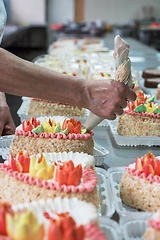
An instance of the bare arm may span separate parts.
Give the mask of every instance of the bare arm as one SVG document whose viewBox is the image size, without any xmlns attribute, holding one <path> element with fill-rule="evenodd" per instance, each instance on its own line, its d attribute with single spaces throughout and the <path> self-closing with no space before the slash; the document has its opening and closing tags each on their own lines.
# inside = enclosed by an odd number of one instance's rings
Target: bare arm
<svg viewBox="0 0 160 240">
<path fill-rule="evenodd" d="M 3 135 L 11 135 L 15 133 L 15 125 L 12 118 L 9 107 L 8 106 L 6 100 L 6 98 L 4 93 L 0 92 L 0 136 Z"/>
<path fill-rule="evenodd" d="M 115 118 L 115 114 L 122 114 L 123 110 L 127 103 L 127 99 L 131 100 L 135 100 L 136 96 L 134 92 L 122 84 L 113 80 L 99 81 L 91 81 L 87 82 L 80 78 L 67 75 L 61 74 L 52 70 L 41 67 L 33 63 L 24 60 L 0 48 L 0 91 L 8 93 L 15 95 L 39 98 L 57 102 L 67 103 L 87 108 L 88 109 L 102 118 L 113 119 Z"/>
</svg>

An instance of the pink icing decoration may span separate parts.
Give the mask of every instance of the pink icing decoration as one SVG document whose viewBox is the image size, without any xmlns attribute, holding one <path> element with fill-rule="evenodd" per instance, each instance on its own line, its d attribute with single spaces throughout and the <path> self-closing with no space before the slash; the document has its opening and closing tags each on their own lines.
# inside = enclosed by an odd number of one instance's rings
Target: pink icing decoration
<svg viewBox="0 0 160 240">
<path fill-rule="evenodd" d="M 159 222 L 153 219 L 149 219 L 151 220 L 148 220 L 148 224 L 149 226 L 154 228 L 158 230 L 160 230 L 160 220 Z"/>
<path fill-rule="evenodd" d="M 41 134 L 32 133 L 31 131 L 25 132 L 23 130 L 19 130 L 17 129 L 15 133 L 16 136 L 19 135 L 27 136 L 32 137 L 39 138 L 37 137 L 42 138 L 49 138 L 66 139 L 76 139 L 74 140 L 83 139 L 85 140 L 91 138 L 94 134 L 91 130 L 89 133 L 81 134 L 77 134 L 73 133 L 71 134 L 69 133 L 66 137 L 66 135 L 62 133 L 63 134 L 58 133 L 54 134 L 52 133 L 46 134 L 48 133 L 39 133 Z"/>
<path fill-rule="evenodd" d="M 128 167 L 124 167 L 128 173 L 139 178 L 146 180 L 152 183 L 153 182 L 160 183 L 160 177 L 156 175 L 151 174 L 147 175 L 146 174 L 141 172 L 140 170 L 132 169 Z"/>
<path fill-rule="evenodd" d="M 97 226 L 93 223 L 90 223 L 84 226 L 85 234 L 85 239 L 92 240 L 107 240 L 107 238 L 105 236 L 104 232 Z"/>
<path fill-rule="evenodd" d="M 159 114 L 149 113 L 145 112 L 139 113 L 134 112 L 133 110 L 126 109 L 125 108 L 124 113 L 132 115 L 146 116 L 157 118 L 160 118 L 160 115 Z"/>
<path fill-rule="evenodd" d="M 98 180 L 95 173 L 90 168 L 86 167 L 83 169 L 82 178 L 82 184 L 81 184 L 77 186 L 70 186 L 62 185 L 60 186 L 58 182 L 55 183 L 44 180 L 43 181 L 38 178 L 31 177 L 25 174 L 26 173 L 21 173 L 17 171 L 15 171 L 8 165 L 1 163 L 0 164 L 0 170 L 4 171 L 10 175 L 10 176 L 15 178 L 28 184 L 33 185 L 37 185 L 38 187 L 42 187 L 53 190 L 63 191 L 66 193 L 71 192 L 75 193 L 76 192 L 91 192 L 95 187 L 98 181 Z"/>
<path fill-rule="evenodd" d="M 139 84 L 132 89 L 135 90 L 139 88 L 141 86 Z"/>
</svg>

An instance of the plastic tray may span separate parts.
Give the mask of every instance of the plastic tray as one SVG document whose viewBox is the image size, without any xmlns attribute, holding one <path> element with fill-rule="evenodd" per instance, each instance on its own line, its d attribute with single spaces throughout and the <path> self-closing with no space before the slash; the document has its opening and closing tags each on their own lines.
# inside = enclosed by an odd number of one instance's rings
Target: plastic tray
<svg viewBox="0 0 160 240">
<path fill-rule="evenodd" d="M 25 120 L 27 120 L 32 117 L 40 117 L 40 115 L 28 115 L 28 107 L 30 102 L 30 98 L 26 97 L 22 97 L 22 103 L 20 107 L 17 112 L 18 116 L 20 117 L 21 123 Z M 74 116 L 77 122 L 79 120 L 83 124 L 85 123 L 87 118 L 89 115 L 90 111 L 87 109 L 85 109 L 85 116 L 83 117 Z M 104 127 L 108 126 L 108 122 L 105 118 L 98 126 Z M 66 116 L 67 118 L 71 118 L 71 116 Z"/>
<path fill-rule="evenodd" d="M 101 168 L 96 167 L 97 176 L 98 178 L 98 182 L 97 186 L 100 199 L 100 203 L 98 211 L 99 212 L 99 216 L 105 216 L 109 218 L 113 215 L 115 211 L 115 207 L 114 206 L 112 197 L 110 184 L 109 181 L 109 176 L 107 171 Z"/>
<path fill-rule="evenodd" d="M 120 227 L 120 225 L 115 221 L 111 219 L 109 219 L 105 217 L 100 217 L 100 226 L 103 232 L 105 232 L 105 234 L 108 240 L 122 240 L 122 233 Z"/>
<path fill-rule="evenodd" d="M 150 136 L 142 137 L 130 136 L 126 136 L 118 135 L 117 130 L 117 124 L 118 120 L 116 117 L 116 119 L 112 121 L 108 121 L 108 123 L 109 125 L 114 138 L 117 144 L 123 146 L 134 146 L 145 145 L 150 147 L 153 146 L 160 146 L 160 137 L 148 137 Z"/>
<path fill-rule="evenodd" d="M 121 217 L 132 214 L 139 212 L 144 213 L 143 211 L 139 211 L 138 209 L 135 209 L 122 203 L 120 196 L 120 184 L 123 174 L 127 171 L 122 167 L 113 167 L 108 169 L 110 183 L 111 185 L 111 189 L 114 201 L 115 208 L 118 213 L 120 216 Z M 147 215 L 151 213 L 145 212 L 145 215 Z"/>
<path fill-rule="evenodd" d="M 125 218 L 120 219 L 120 225 L 121 227 L 124 240 L 143 240 L 143 235 L 148 225 L 147 224 L 148 219 L 151 218 L 152 214 L 153 213 L 146 215 L 146 213 L 135 213 L 134 215 L 123 217 Z"/>
</svg>

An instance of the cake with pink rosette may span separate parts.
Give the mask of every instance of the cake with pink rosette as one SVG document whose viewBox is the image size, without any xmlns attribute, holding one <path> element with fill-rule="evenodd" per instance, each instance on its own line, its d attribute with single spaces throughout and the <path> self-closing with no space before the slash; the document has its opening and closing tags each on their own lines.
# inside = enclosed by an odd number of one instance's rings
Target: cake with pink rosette
<svg viewBox="0 0 160 240">
<path fill-rule="evenodd" d="M 124 174 L 121 180 L 120 187 L 120 196 L 123 203 L 134 208 L 149 212 L 156 212 L 159 208 L 160 210 L 160 157 L 155 157 L 150 151 L 147 156 L 147 154 L 140 158 L 136 158 L 134 163 L 125 168 L 127 172 Z"/>
<path fill-rule="evenodd" d="M 19 153 L 14 157 L 10 152 L 9 156 L 8 161 L 0 164 L 0 202 L 5 201 L 9 202 L 13 204 L 36 201 L 41 199 L 45 199 L 49 198 L 53 199 L 58 196 L 62 198 L 68 197 L 69 198 L 76 197 L 80 200 L 84 200 L 93 204 L 98 208 L 99 202 L 99 197 L 97 187 L 98 180 L 95 172 L 91 169 L 94 161 L 94 157 L 90 155 L 83 153 L 64 152 L 62 153 L 46 153 L 35 155 L 29 155 L 28 151 L 24 150 Z"/>
<path fill-rule="evenodd" d="M 89 132 L 84 128 L 82 126 L 81 121 L 76 121 L 74 118 L 68 119 L 64 117 L 56 117 L 43 117 L 37 118 L 33 117 L 28 120 L 24 120 L 22 124 L 16 128 L 15 134 L 11 143 L 9 151 L 14 157 L 19 152 L 23 150 L 28 150 L 29 154 L 36 154 L 44 152 L 64 152 L 64 151 L 68 152 L 72 151 L 73 152 L 83 152 L 88 154 L 93 155 L 94 145 L 93 135 L 93 131 Z"/>
<path fill-rule="evenodd" d="M 157 211 L 157 212 L 153 214 L 152 218 L 148 220 L 148 226 L 143 236 L 143 240 L 156 240 L 160 239 L 160 210 Z"/>
<path fill-rule="evenodd" d="M 128 102 L 128 107 L 124 109 L 124 111 L 122 115 L 118 117 L 117 129 L 117 133 L 120 135 L 127 136 L 143 136 L 160 137 L 160 105 L 157 104 L 159 103 L 155 103 L 154 100 L 155 96 L 153 96 L 149 97 L 144 95 L 144 92 L 137 92 L 137 97 L 135 101 L 133 102 Z"/>
</svg>

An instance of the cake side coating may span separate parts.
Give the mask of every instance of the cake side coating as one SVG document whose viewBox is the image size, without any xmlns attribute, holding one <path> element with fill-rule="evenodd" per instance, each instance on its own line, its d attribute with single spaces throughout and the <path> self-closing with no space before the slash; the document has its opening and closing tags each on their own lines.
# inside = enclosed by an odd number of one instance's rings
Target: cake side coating
<svg viewBox="0 0 160 240">
<path fill-rule="evenodd" d="M 64 151 L 68 152 L 72 151 L 73 152 L 82 152 L 90 154 L 88 155 L 93 155 L 94 143 L 93 137 L 86 139 L 67 139 L 47 138 L 42 138 L 36 137 L 38 138 L 21 135 L 15 135 L 11 143 L 9 151 L 9 152 L 13 153 L 12 154 L 14 158 L 16 154 L 22 150 L 28 150 L 29 154 L 31 155 L 40 153 L 45 152 L 64 152 Z"/>
<path fill-rule="evenodd" d="M 160 231 L 150 227 L 148 228 L 147 228 L 143 236 L 143 240 L 156 240 L 160 239 Z"/>
<path fill-rule="evenodd" d="M 86 193 L 87 192 L 66 193 L 62 191 L 48 189 L 40 187 L 36 186 L 38 185 L 27 184 L 24 182 L 20 181 L 13 177 L 9 176 L 10 175 L 3 171 L 0 171 L 0 202 L 4 202 L 5 201 L 10 202 L 10 204 L 14 204 L 35 201 L 42 199 L 46 200 L 47 198 L 51 198 L 53 199 L 58 196 L 62 198 L 66 197 L 70 198 L 72 197 L 76 197 L 80 200 L 85 200 L 92 203 L 98 208 L 99 202 L 99 197 L 97 187 L 95 187 L 93 191 Z"/>
<path fill-rule="evenodd" d="M 131 114 L 123 113 L 122 115 L 118 117 L 117 132 L 119 135 L 130 136 L 155 136 L 160 137 L 160 118 L 154 117 L 153 117 L 150 115 L 148 116 L 140 114 Z"/>
<path fill-rule="evenodd" d="M 85 109 L 81 107 L 71 105 L 67 104 L 57 103 L 46 101 L 41 101 L 33 99 L 31 99 L 28 108 L 28 115 L 39 115 L 56 116 L 75 116 L 84 117 L 85 113 Z"/>
<path fill-rule="evenodd" d="M 120 185 L 120 196 L 123 203 L 137 209 L 140 209 L 144 211 L 152 212 L 156 212 L 160 207 L 160 190 L 159 192 L 160 187 L 160 183 L 155 182 L 151 182 L 142 178 L 137 177 L 132 175 L 128 173 L 125 173 L 122 178 Z"/>
</svg>

